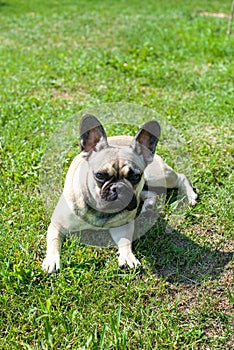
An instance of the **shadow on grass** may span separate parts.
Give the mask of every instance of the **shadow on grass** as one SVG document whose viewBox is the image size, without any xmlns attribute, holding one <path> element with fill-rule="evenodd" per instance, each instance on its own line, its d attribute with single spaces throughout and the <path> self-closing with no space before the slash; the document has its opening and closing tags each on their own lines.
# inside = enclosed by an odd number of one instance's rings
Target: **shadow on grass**
<svg viewBox="0 0 234 350">
<path fill-rule="evenodd" d="M 156 222 L 146 234 L 142 236 L 136 232 L 135 236 L 140 238 L 133 241 L 133 249 L 134 253 L 140 261 L 144 259 L 148 261 L 153 272 L 158 276 L 165 278 L 170 282 L 176 284 L 198 284 L 208 278 L 215 279 L 222 273 L 226 266 L 231 260 L 233 256 L 233 252 L 224 252 L 211 249 L 205 246 L 201 246 L 172 227 L 168 225 L 164 217 L 159 215 Z M 115 245 L 112 240 L 107 230 L 99 231 L 82 231 L 79 235 L 79 239 L 81 243 L 90 245 L 91 241 L 93 246 L 111 246 Z M 148 225 L 150 220 L 155 220 L 152 213 L 145 218 Z M 138 222 L 136 231 L 140 232 L 142 228 L 142 223 Z M 143 268 L 141 273 L 144 273 Z"/>
<path fill-rule="evenodd" d="M 233 252 L 225 252 L 217 250 L 213 250 L 208 247 L 200 245 L 181 233 L 177 230 L 168 224 L 164 217 L 158 212 L 154 211 L 138 216 L 135 221 L 135 229 L 133 247 L 134 253 L 140 261 L 145 258 L 149 263 L 151 269 L 156 275 L 165 278 L 170 282 L 176 284 L 198 284 L 207 279 L 215 279 L 224 271 L 225 267 L 233 258 Z M 84 230 L 76 235 L 81 243 L 87 245 L 104 247 L 115 246 L 115 245 L 107 229 L 98 231 Z M 177 197 L 176 191 L 170 191 L 167 200 L 167 204 L 172 204 Z M 143 236 L 142 232 L 147 232 Z M 140 205 L 139 212 L 142 210 Z"/>
<path fill-rule="evenodd" d="M 215 279 L 221 274 L 227 264 L 232 260 L 233 254 L 232 252 L 225 252 L 214 250 L 204 246 L 201 246 L 171 227 L 164 219 L 163 217 L 159 217 L 153 228 L 144 236 L 133 243 L 133 248 L 138 258 L 144 257 L 149 262 L 154 273 L 157 275 L 167 279 L 170 283 L 191 284 L 198 284 L 208 278 Z"/>
</svg>

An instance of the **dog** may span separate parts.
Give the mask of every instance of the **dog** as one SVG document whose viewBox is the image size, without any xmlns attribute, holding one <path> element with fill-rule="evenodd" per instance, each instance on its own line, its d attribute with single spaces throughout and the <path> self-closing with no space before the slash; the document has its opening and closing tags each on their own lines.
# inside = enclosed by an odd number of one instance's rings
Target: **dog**
<svg viewBox="0 0 234 350">
<path fill-rule="evenodd" d="M 47 248 L 46 255 L 41 268 L 49 273 L 57 272 L 60 268 L 60 256 L 62 237 L 67 234 L 88 229 L 108 229 L 113 240 L 118 246 L 118 263 L 120 267 L 128 266 L 134 268 L 141 264 L 132 252 L 132 242 L 134 230 L 134 222 L 141 202 L 142 203 L 141 212 L 146 212 L 154 208 L 158 194 L 151 189 L 159 187 L 178 188 L 186 195 L 190 204 L 195 205 L 197 196 L 185 175 L 177 173 L 163 161 L 161 157 L 154 153 L 160 136 L 160 128 L 159 123 L 153 120 L 144 124 L 134 137 L 128 136 L 116 136 L 107 138 L 106 133 L 101 123 L 94 115 L 86 114 L 80 122 L 80 141 L 81 153 L 75 157 L 70 166 L 66 176 L 63 192 L 53 213 L 47 234 Z"/>
</svg>

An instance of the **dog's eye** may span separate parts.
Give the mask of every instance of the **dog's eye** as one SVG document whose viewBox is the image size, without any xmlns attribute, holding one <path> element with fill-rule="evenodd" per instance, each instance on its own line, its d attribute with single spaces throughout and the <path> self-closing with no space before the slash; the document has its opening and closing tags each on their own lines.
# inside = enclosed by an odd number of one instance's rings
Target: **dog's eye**
<svg viewBox="0 0 234 350">
<path fill-rule="evenodd" d="M 137 184 L 141 179 L 141 174 L 139 173 L 130 173 L 128 177 L 129 181 L 133 184 Z"/>
<path fill-rule="evenodd" d="M 95 175 L 95 176 L 97 180 L 102 182 L 103 181 L 104 181 L 106 177 L 105 174 L 101 173 L 102 172 L 97 172 Z"/>
</svg>

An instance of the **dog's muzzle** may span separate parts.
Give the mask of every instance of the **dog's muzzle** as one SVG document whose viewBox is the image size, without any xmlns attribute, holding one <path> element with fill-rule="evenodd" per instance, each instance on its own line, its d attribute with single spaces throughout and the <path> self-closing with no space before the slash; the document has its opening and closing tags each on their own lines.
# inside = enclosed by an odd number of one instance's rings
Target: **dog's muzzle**
<svg viewBox="0 0 234 350">
<path fill-rule="evenodd" d="M 130 211 L 134 210 L 137 206 L 137 200 L 136 196 L 131 188 L 124 182 L 120 181 L 115 183 L 110 183 L 103 188 L 101 192 L 101 198 L 108 202 L 112 202 L 113 203 L 109 203 L 116 210 L 117 208 L 120 210 L 126 209 Z"/>
</svg>

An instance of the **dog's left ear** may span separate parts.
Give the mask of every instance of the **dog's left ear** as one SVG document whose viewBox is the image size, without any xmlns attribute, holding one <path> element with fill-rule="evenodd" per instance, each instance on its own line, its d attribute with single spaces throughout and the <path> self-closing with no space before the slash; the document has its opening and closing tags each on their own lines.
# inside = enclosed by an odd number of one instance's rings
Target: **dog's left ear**
<svg viewBox="0 0 234 350">
<path fill-rule="evenodd" d="M 97 146 L 100 151 L 100 149 L 108 146 L 106 133 L 102 125 L 96 117 L 90 114 L 86 114 L 82 119 L 80 123 L 80 143 L 81 151 L 89 152 L 96 149 Z"/>
<path fill-rule="evenodd" d="M 140 155 L 142 154 L 146 163 L 149 163 L 153 161 L 153 159 L 157 143 L 158 143 L 160 136 L 160 126 L 158 122 L 154 121 L 150 121 L 145 124 L 142 127 L 138 132 L 135 137 L 132 145 L 136 153 Z"/>
</svg>

